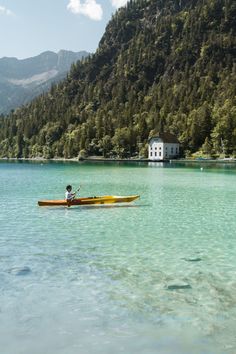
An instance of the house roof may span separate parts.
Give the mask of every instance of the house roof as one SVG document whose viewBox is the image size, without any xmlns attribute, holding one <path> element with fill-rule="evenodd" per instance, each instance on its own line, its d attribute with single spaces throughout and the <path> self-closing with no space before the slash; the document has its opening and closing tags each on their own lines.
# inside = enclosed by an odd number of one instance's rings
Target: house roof
<svg viewBox="0 0 236 354">
<path fill-rule="evenodd" d="M 163 132 L 165 133 L 160 133 L 157 135 L 153 136 L 149 139 L 149 143 L 152 139 L 156 139 L 158 138 L 162 140 L 164 144 L 165 143 L 178 143 L 179 145 L 179 142 L 176 136 L 168 132 Z"/>
</svg>

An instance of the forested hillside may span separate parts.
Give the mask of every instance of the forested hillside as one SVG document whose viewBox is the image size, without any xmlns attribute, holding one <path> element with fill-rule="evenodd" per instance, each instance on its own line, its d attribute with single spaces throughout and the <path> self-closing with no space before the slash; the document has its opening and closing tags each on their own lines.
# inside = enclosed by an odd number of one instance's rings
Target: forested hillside
<svg viewBox="0 0 236 354">
<path fill-rule="evenodd" d="M 129 2 L 127 6 L 118 10 L 109 23 L 95 54 L 73 66 L 66 80 L 52 87 L 50 93 L 42 95 L 23 108 L 0 120 L 0 155 L 12 157 L 30 157 L 43 156 L 47 158 L 58 157 L 70 158 L 85 153 L 90 155 L 119 156 L 144 155 L 148 137 L 155 131 L 170 131 L 178 136 L 184 151 L 195 151 L 201 148 L 206 152 L 221 153 L 223 146 L 225 153 L 236 154 L 236 0 L 138 0 Z"/>
</svg>

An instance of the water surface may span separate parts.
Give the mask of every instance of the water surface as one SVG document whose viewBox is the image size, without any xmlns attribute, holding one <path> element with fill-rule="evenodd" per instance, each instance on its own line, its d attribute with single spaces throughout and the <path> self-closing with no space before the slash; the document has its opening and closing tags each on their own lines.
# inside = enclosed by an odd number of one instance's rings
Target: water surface
<svg viewBox="0 0 236 354">
<path fill-rule="evenodd" d="M 197 354 L 234 354 L 236 350 L 235 328 L 236 324 L 236 243 L 235 192 L 236 168 L 232 165 L 198 165 L 190 166 L 151 164 L 54 163 L 0 162 L 0 190 L 2 197 L 0 203 L 0 348 L 3 354 L 109 354 L 113 352 L 117 354 L 152 354 L 156 353 Z M 64 188 L 69 183 L 76 187 L 81 185 L 81 196 L 141 194 L 140 200 L 126 206 L 75 207 L 41 208 L 37 206 L 37 199 L 60 199 L 64 197 Z"/>
</svg>

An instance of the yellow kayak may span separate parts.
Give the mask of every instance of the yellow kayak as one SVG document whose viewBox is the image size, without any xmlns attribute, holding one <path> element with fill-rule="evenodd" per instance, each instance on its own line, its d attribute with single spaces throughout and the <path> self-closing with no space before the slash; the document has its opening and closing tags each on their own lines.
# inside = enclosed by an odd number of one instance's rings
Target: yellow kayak
<svg viewBox="0 0 236 354">
<path fill-rule="evenodd" d="M 141 196 L 137 195 L 132 195 L 134 196 L 98 196 L 82 198 L 77 198 L 69 202 L 66 200 L 46 200 L 38 201 L 38 205 L 41 206 L 65 206 L 84 205 L 91 205 L 95 204 L 96 205 L 103 204 L 122 203 L 127 202 L 125 203 L 131 202 L 139 198 Z"/>
</svg>

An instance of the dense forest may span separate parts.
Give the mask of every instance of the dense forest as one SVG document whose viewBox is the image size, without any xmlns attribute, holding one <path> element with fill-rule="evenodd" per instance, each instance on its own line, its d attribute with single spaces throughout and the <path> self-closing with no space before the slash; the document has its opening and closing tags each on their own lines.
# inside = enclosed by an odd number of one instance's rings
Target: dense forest
<svg viewBox="0 0 236 354">
<path fill-rule="evenodd" d="M 236 0 L 132 0 L 113 15 L 100 42 L 96 53 L 73 65 L 66 79 L 52 87 L 49 93 L 40 96 L 27 105 L 17 109 L 7 116 L 0 118 L 0 157 L 35 157 L 42 156 L 46 158 L 61 157 L 69 158 L 86 155 L 94 155 L 128 157 L 146 155 L 148 137 L 158 131 L 169 131 L 177 135 L 182 147 L 183 155 L 200 150 L 210 154 L 236 154 Z"/>
</svg>

